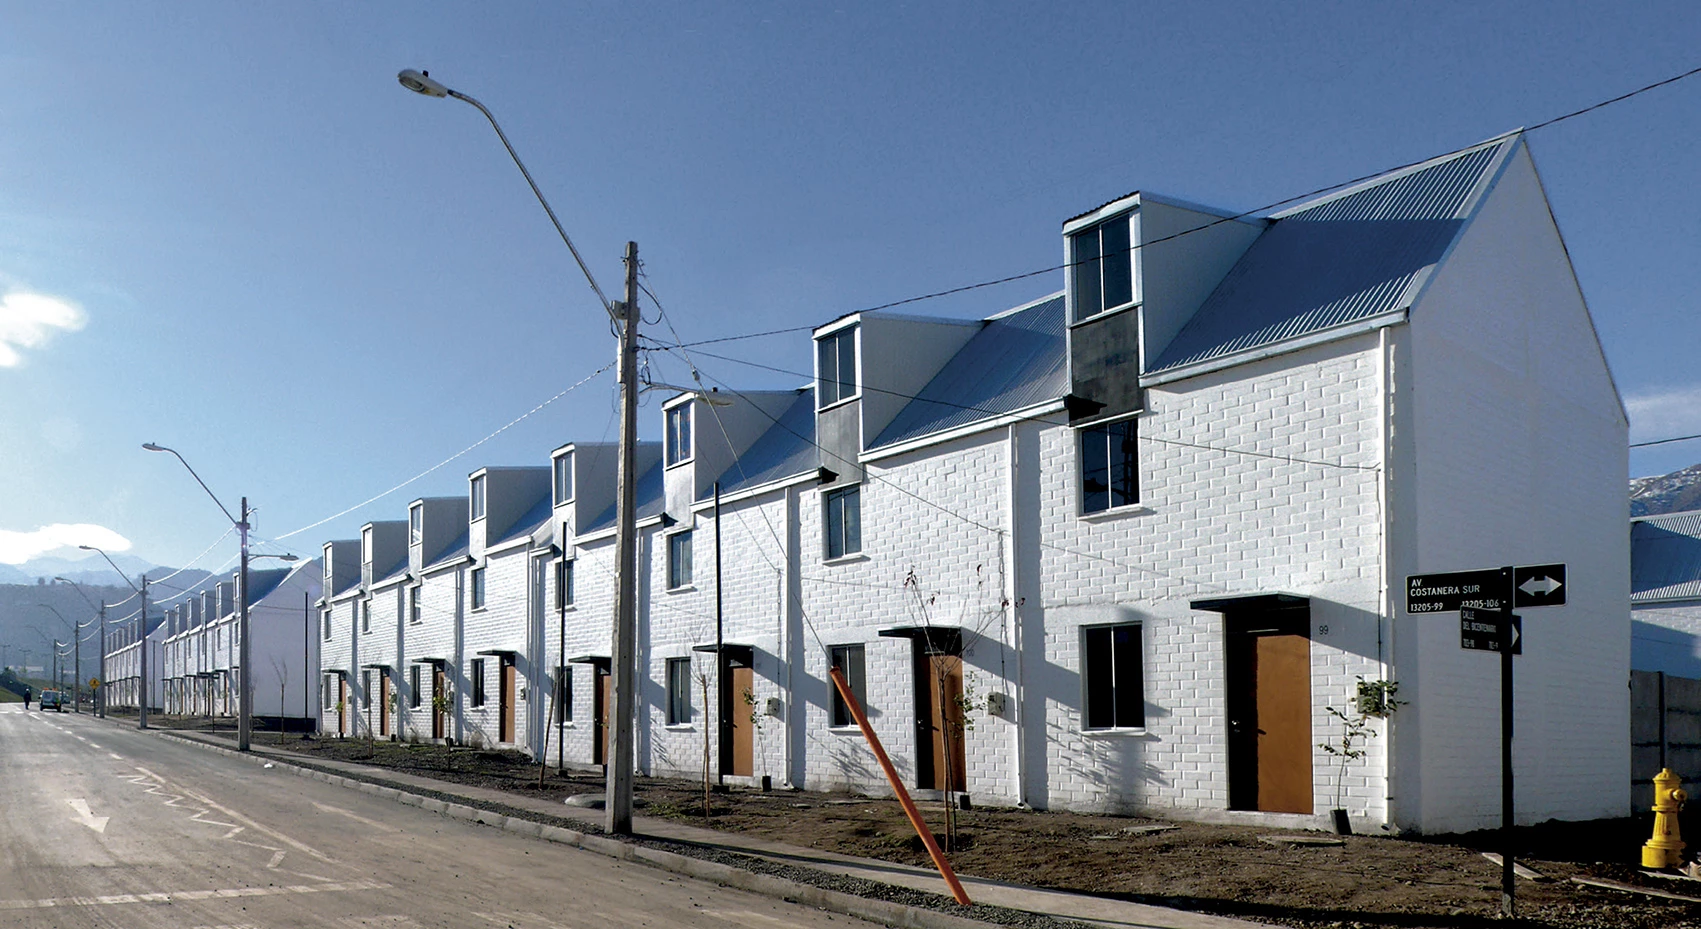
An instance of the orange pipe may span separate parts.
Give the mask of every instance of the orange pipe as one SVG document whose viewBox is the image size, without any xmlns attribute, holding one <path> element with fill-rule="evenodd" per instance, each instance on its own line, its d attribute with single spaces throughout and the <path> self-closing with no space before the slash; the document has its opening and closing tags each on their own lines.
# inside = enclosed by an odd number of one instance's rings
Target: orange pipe
<svg viewBox="0 0 1701 929">
<path fill-rule="evenodd" d="M 935 865 L 951 890 L 956 902 L 967 907 L 971 902 L 965 890 L 924 821 L 868 720 L 867 716 L 852 692 L 839 667 L 831 667 L 829 671 L 831 679 L 868 742 L 910 822 L 927 849 Z"/>
</svg>

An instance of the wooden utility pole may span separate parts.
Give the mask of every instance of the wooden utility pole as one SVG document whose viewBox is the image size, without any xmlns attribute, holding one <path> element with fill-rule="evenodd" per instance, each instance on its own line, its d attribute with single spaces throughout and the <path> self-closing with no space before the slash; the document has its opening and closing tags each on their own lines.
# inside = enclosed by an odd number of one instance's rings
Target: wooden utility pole
<svg viewBox="0 0 1701 929">
<path fill-rule="evenodd" d="M 637 244 L 629 241 L 626 248 L 624 301 L 618 305 L 620 324 L 620 343 L 617 366 L 621 397 L 621 418 L 618 474 L 616 546 L 617 550 L 615 608 L 611 662 L 613 678 L 612 735 L 606 778 L 606 831 L 612 834 L 631 834 L 634 763 L 635 670 L 637 570 L 636 493 L 637 329 L 640 316 L 637 304 Z"/>
</svg>

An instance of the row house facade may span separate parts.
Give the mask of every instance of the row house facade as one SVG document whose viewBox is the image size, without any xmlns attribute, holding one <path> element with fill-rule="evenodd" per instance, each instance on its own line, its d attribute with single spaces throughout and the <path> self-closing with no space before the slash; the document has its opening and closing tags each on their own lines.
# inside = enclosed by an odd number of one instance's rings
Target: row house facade
<svg viewBox="0 0 1701 929">
<path fill-rule="evenodd" d="M 156 615 L 148 617 L 148 630 L 145 637 L 133 613 L 131 619 L 114 622 L 109 626 L 101 692 L 108 708 L 123 710 L 137 710 L 146 693 L 151 711 L 162 709 L 163 679 L 162 643 L 165 635 L 163 618 Z M 148 649 L 146 667 L 148 686 L 143 688 L 143 648 Z"/>
<path fill-rule="evenodd" d="M 920 792 L 964 791 L 983 803 L 1309 825 L 1342 808 L 1364 827 L 1442 832 L 1491 826 L 1498 817 L 1497 661 L 1459 647 L 1457 614 L 1407 614 L 1402 593 L 1407 576 L 1517 564 L 1567 563 L 1568 601 L 1526 617 L 1515 747 L 1521 821 L 1621 816 L 1628 808 L 1629 597 L 1625 516 L 1626 418 L 1523 136 L 1515 133 L 1261 217 L 1238 216 L 1138 191 L 1067 221 L 1062 232 L 1069 270 L 1061 291 L 975 321 L 867 311 L 816 328 L 810 383 L 781 392 L 720 388 L 675 396 L 660 408 L 663 441 L 638 451 L 638 770 L 655 775 L 699 775 L 706 740 L 718 774 L 735 783 L 885 792 L 885 782 L 828 673 L 841 668 L 905 781 Z M 498 744 L 582 766 L 607 761 L 616 448 L 568 442 L 541 468 L 486 469 L 469 474 L 467 497 L 414 501 L 407 518 L 325 546 L 320 626 L 327 684 L 322 725 L 329 732 Z M 1397 684 L 1393 712 L 1374 718 L 1367 756 L 1343 766 L 1317 744 L 1339 739 L 1337 710 L 1355 714 L 1361 682 Z"/>
</svg>

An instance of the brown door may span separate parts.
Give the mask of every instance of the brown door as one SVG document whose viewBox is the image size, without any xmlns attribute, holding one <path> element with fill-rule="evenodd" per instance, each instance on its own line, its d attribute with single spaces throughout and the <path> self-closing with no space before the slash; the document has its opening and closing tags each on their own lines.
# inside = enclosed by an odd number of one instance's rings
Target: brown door
<svg viewBox="0 0 1701 929">
<path fill-rule="evenodd" d="M 754 675 L 751 666 L 728 668 L 729 693 L 722 703 L 722 713 L 729 715 L 726 731 L 730 745 L 730 764 L 726 767 L 727 773 L 737 776 L 751 776 L 753 772 L 753 744 L 754 726 L 752 720 Z"/>
<path fill-rule="evenodd" d="M 446 722 L 446 713 L 442 711 L 439 699 L 447 696 L 447 684 L 443 667 L 439 664 L 433 664 L 432 737 L 437 740 L 445 738 Z"/>
<path fill-rule="evenodd" d="M 390 701 L 391 689 L 391 682 L 387 670 L 379 669 L 380 710 L 380 735 L 388 736 L 390 732 L 390 721 L 391 705 Z"/>
<path fill-rule="evenodd" d="M 961 657 L 930 646 L 926 639 L 917 639 L 916 681 L 917 769 L 917 787 L 923 789 L 963 791 L 966 786 L 963 714 L 960 701 L 963 683 Z"/>
<path fill-rule="evenodd" d="M 516 669 L 514 655 L 503 655 L 500 659 L 499 692 L 500 715 L 499 730 L 499 741 L 503 743 L 513 743 L 515 738 L 516 694 Z"/>
<path fill-rule="evenodd" d="M 593 745 L 593 764 L 606 766 L 608 762 L 609 716 L 612 700 L 612 679 L 607 670 L 599 667 L 596 673 L 593 714 L 594 722 Z"/>
<path fill-rule="evenodd" d="M 1232 809 L 1309 814 L 1313 811 L 1309 613 L 1304 608 L 1228 617 L 1227 686 L 1229 725 L 1229 801 Z"/>
<path fill-rule="evenodd" d="M 338 700 L 337 704 L 338 724 L 337 731 L 339 735 L 347 735 L 347 711 L 348 689 L 346 677 L 338 676 Z"/>
</svg>

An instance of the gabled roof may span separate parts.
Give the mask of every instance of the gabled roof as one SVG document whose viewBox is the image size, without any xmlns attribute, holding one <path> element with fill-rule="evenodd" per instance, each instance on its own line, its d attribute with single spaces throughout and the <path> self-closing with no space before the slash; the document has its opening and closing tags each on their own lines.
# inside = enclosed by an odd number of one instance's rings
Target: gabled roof
<svg viewBox="0 0 1701 929">
<path fill-rule="evenodd" d="M 1027 307 L 988 320 L 878 436 L 871 445 L 876 448 L 966 425 L 1064 396 L 1068 391 L 1064 335 L 1064 296 L 1059 294 Z"/>
<path fill-rule="evenodd" d="M 1701 599 L 1701 510 L 1640 518 L 1631 523 L 1631 599 L 1634 604 L 1677 599 Z"/>
<path fill-rule="evenodd" d="M 663 476 L 664 466 L 659 459 L 650 469 L 640 475 L 636 483 L 635 494 L 637 507 L 636 520 L 640 521 L 660 515 L 665 511 L 666 502 Z M 618 501 L 591 521 L 589 525 L 578 530 L 578 534 L 586 534 L 610 528 L 615 525 L 618 505 Z"/>
<path fill-rule="evenodd" d="M 1152 374 L 1282 342 L 1410 307 L 1481 202 L 1498 170 L 1522 138 L 1517 132 L 1416 166 L 1384 175 L 1278 213 L 1146 373 Z"/>
<path fill-rule="evenodd" d="M 813 386 L 797 390 L 798 397 L 759 438 L 720 477 L 721 492 L 725 494 L 770 483 L 778 480 L 816 470 L 821 462 L 815 442 L 815 395 Z"/>
<path fill-rule="evenodd" d="M 273 568 L 257 570 L 250 568 L 248 578 L 248 603 L 257 604 L 274 591 L 293 572 L 293 568 Z"/>
</svg>

